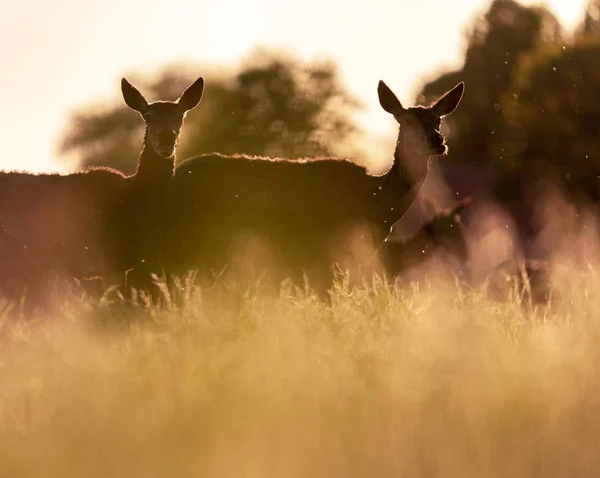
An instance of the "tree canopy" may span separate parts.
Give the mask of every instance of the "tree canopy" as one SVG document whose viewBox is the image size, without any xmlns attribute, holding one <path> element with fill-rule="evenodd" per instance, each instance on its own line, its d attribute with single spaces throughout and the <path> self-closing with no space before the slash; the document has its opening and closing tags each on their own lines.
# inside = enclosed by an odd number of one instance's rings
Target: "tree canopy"
<svg viewBox="0 0 600 478">
<path fill-rule="evenodd" d="M 443 73 L 436 78 L 424 84 L 419 99 L 423 103 L 439 96 L 460 81 L 466 81 L 466 92 L 459 108 L 445 120 L 452 143 L 449 160 L 453 162 L 466 162 L 478 164 L 488 164 L 491 159 L 491 145 L 497 135 L 501 133 L 503 125 L 503 112 L 501 106 L 501 100 L 509 85 L 513 74 L 521 56 L 536 49 L 540 44 L 558 41 L 562 38 L 560 24 L 544 7 L 526 7 L 512 0 L 494 0 L 488 11 L 477 19 L 469 34 L 462 67 L 455 71 Z"/>
</svg>

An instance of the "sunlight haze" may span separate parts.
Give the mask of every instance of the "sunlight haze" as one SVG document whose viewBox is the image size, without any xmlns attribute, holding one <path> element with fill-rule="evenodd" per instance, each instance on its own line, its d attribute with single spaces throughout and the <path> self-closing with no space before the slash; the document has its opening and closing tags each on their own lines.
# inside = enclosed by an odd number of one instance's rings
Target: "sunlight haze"
<svg viewBox="0 0 600 478">
<path fill-rule="evenodd" d="M 376 94 L 377 81 L 383 78 L 403 102 L 411 103 L 417 87 L 424 78 L 432 78 L 439 69 L 457 67 L 465 44 L 465 33 L 476 15 L 487 7 L 488 2 L 480 0 L 420 0 L 349 2 L 342 0 L 292 2 L 279 0 L 200 2 L 177 0 L 166 2 L 149 2 L 141 0 L 57 0 L 53 2 L 24 0 L 3 4 L 0 20 L 0 59 L 5 67 L 0 78 L 0 100 L 3 108 L 0 121 L 0 138 L 4 151 L 0 168 L 38 171 L 64 169 L 65 163 L 55 163 L 58 140 L 73 109 L 90 102 L 120 97 L 119 82 L 121 76 L 140 71 L 151 75 L 167 63 L 178 62 L 233 64 L 259 45 L 287 50 L 304 58 L 329 57 L 339 62 L 342 77 L 351 90 L 367 107 L 363 122 L 373 136 L 373 144 L 393 132 L 393 122 L 379 107 Z M 571 27 L 582 17 L 583 0 L 551 0 L 546 3 L 559 17 L 566 27 Z M 210 81 L 206 93 L 210 95 Z"/>
</svg>

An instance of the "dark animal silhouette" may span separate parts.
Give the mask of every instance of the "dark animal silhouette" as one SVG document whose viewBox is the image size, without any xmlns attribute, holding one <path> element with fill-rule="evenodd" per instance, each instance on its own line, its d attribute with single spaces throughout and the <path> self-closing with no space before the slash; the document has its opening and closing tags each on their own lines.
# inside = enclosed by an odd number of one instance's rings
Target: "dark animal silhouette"
<svg viewBox="0 0 600 478">
<path fill-rule="evenodd" d="M 29 310 L 45 302 L 44 292 L 42 288 L 40 266 L 29 256 L 26 246 L 7 230 L 4 224 L 0 220 L 0 295 L 13 305 L 26 304 Z"/>
<path fill-rule="evenodd" d="M 497 300 L 505 300 L 512 295 L 522 301 L 526 305 L 536 306 L 549 304 L 553 294 L 552 275 L 552 263 L 546 259 L 521 258 L 507 260 L 496 266 L 487 279 L 487 291 L 490 298 Z"/>
<path fill-rule="evenodd" d="M 236 155 L 206 154 L 187 160 L 177 167 L 165 205 L 165 236 L 162 259 L 167 275 L 180 274 L 192 269 L 219 272 L 227 265 L 232 269 L 238 246 L 243 250 L 253 243 L 265 244 L 279 271 L 292 278 L 300 278 L 305 274 L 316 288 L 325 287 L 331 281 L 331 264 L 365 246 L 378 246 L 415 198 L 426 176 L 431 156 L 445 154 L 448 148 L 440 131 L 441 118 L 454 110 L 463 96 L 464 84 L 460 83 L 430 107 L 414 107 L 405 109 L 391 90 L 381 80 L 378 87 L 379 101 L 384 110 L 392 114 L 400 125 L 393 163 L 388 172 L 380 176 L 370 176 L 363 167 L 345 158 L 319 158 L 294 160 Z"/>
<path fill-rule="evenodd" d="M 406 276 L 410 279 L 418 277 L 419 269 L 426 264 L 428 260 L 438 260 L 435 264 L 437 272 L 446 272 L 439 270 L 440 266 L 453 273 L 465 285 L 471 287 L 485 284 L 488 296 L 492 299 L 502 301 L 508 299 L 512 293 L 528 304 L 536 305 L 548 303 L 552 292 L 551 277 L 552 269 L 549 260 L 520 257 L 507 260 L 499 264 L 486 273 L 483 279 L 473 278 L 465 227 L 460 215 L 466 207 L 472 203 L 472 197 L 468 196 L 451 207 L 444 210 L 438 210 L 428 222 L 413 236 L 401 239 L 387 238 L 377 251 L 377 258 L 387 276 L 393 280 Z M 416 271 L 416 277 L 406 273 Z"/>
<path fill-rule="evenodd" d="M 127 269 L 147 261 L 150 267 L 155 267 L 160 245 L 159 238 L 160 211 L 174 168 L 174 153 L 183 119 L 187 111 L 197 106 L 201 99 L 204 87 L 204 80 L 200 78 L 175 102 L 162 102 L 148 103 L 137 89 L 123 78 L 121 87 L 124 99 L 128 106 L 141 114 L 146 124 L 145 138 L 136 173 L 127 177 L 117 171 L 106 168 L 94 168 L 68 175 L 52 174 L 32 174 L 17 172 L 0 172 L 0 215 L 8 231 L 27 248 L 29 255 L 37 260 L 44 261 L 59 244 L 62 250 L 64 269 L 77 278 L 103 276 L 110 282 L 117 281 Z"/>
<path fill-rule="evenodd" d="M 45 258 L 32 257 L 26 246 L 7 230 L 4 224 L 0 219 L 0 301 L 4 303 L 1 313 L 12 318 L 23 318 L 28 319 L 39 316 L 55 313 L 63 302 L 60 298 L 71 294 L 78 295 L 85 294 L 90 296 L 90 291 L 94 290 L 96 296 L 103 296 L 104 289 L 99 290 L 96 279 L 86 279 L 78 280 L 64 269 L 64 255 L 60 242 L 55 246 Z"/>
<path fill-rule="evenodd" d="M 387 275 L 393 278 L 399 276 L 405 271 L 419 267 L 430 260 L 439 260 L 438 266 L 442 264 L 455 272 L 460 273 L 469 262 L 468 247 L 463 224 L 459 215 L 472 201 L 472 197 L 468 196 L 449 208 L 433 210 L 431 216 L 415 234 L 407 238 L 396 239 L 390 236 L 382 243 L 377 252 L 377 258 L 382 265 Z"/>
</svg>

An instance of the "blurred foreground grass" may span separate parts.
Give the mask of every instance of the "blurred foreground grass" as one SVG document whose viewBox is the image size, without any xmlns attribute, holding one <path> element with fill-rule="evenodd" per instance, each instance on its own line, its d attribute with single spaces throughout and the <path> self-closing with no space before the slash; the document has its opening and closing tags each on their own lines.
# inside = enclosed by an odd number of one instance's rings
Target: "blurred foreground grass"
<svg viewBox="0 0 600 478">
<path fill-rule="evenodd" d="M 210 291 L 190 290 L 184 306 L 160 311 L 106 304 L 98 307 L 76 300 L 65 304 L 60 315 L 31 323 L 4 324 L 0 352 L 0 477 L 383 477 L 600 477 L 600 313 L 599 281 L 593 270 L 573 277 L 552 308 L 527 309 L 517 298 L 499 304 L 487 299 L 482 292 L 460 292 L 454 285 L 433 282 L 402 288 L 380 284 L 353 290 L 340 284 L 330 307 L 307 295 L 284 290 L 276 298 L 256 289 L 218 287 Z"/>
</svg>

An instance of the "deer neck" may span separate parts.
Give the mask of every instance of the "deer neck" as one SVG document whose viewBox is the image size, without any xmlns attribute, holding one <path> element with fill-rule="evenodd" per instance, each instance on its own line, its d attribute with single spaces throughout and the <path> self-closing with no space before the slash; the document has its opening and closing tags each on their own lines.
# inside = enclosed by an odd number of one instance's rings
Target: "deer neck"
<svg viewBox="0 0 600 478">
<path fill-rule="evenodd" d="M 394 162 L 391 171 L 393 177 L 399 190 L 404 186 L 406 191 L 415 185 L 423 182 L 429 170 L 431 156 L 426 153 L 419 152 L 406 148 L 400 140 L 396 145 L 394 153 Z"/>
<path fill-rule="evenodd" d="M 148 185 L 150 187 L 166 187 L 173 175 L 175 162 L 175 156 L 174 154 L 169 157 L 165 157 L 158 154 L 150 145 L 145 137 L 143 148 L 139 158 L 138 165 L 134 180 L 138 184 Z"/>
<path fill-rule="evenodd" d="M 402 146 L 401 142 L 397 142 L 394 154 L 394 161 L 391 168 L 384 178 L 384 183 L 383 190 L 387 192 L 386 196 L 382 203 L 381 219 L 384 224 L 390 228 L 404 215 L 414 201 L 422 186 L 429 170 L 430 156 L 427 154 L 417 153 Z"/>
</svg>

